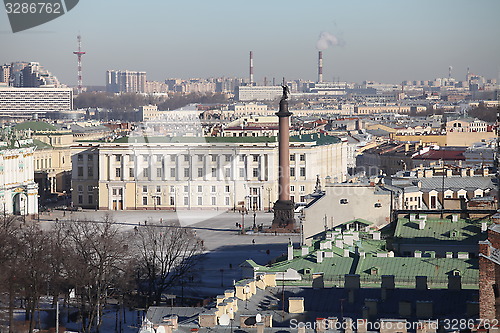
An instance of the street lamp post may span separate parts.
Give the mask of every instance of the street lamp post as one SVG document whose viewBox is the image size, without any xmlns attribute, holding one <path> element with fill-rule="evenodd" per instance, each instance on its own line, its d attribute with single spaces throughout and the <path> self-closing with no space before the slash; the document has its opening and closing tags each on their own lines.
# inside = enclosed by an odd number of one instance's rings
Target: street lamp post
<svg viewBox="0 0 500 333">
<path fill-rule="evenodd" d="M 241 212 L 242 218 L 242 225 L 241 234 L 244 234 L 245 232 L 245 223 L 244 219 L 245 209 L 245 205 L 243 201 Z"/>
<path fill-rule="evenodd" d="M 268 196 L 268 212 L 271 212 L 271 193 L 272 189 L 269 187 L 267 188 Z"/>
</svg>

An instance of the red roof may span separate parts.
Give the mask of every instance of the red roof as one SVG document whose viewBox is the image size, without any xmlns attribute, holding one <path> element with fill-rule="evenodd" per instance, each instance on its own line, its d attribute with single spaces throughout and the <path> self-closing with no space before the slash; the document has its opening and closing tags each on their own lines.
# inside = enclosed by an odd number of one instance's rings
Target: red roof
<svg viewBox="0 0 500 333">
<path fill-rule="evenodd" d="M 465 160 L 465 158 L 463 154 L 466 150 L 430 150 L 426 152 L 415 156 L 414 155 L 413 159 L 428 160 Z"/>
</svg>

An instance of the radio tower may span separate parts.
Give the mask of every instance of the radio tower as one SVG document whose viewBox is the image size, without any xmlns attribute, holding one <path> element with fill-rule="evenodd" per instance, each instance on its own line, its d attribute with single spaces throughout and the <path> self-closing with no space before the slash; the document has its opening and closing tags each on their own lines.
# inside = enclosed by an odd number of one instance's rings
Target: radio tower
<svg viewBox="0 0 500 333">
<path fill-rule="evenodd" d="M 82 78 L 82 68 L 81 61 L 82 55 L 86 54 L 86 52 L 81 51 L 81 36 L 79 35 L 77 36 L 78 46 L 78 51 L 73 52 L 73 54 L 77 55 L 78 63 L 78 71 L 77 69 L 78 83 L 77 94 L 83 93 L 82 92 L 82 87 L 83 83 Z"/>
</svg>

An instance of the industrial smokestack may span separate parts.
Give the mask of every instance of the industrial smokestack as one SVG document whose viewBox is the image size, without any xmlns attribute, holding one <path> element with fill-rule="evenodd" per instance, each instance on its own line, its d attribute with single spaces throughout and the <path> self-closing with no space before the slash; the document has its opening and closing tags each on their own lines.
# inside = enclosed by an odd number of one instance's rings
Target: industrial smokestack
<svg viewBox="0 0 500 333">
<path fill-rule="evenodd" d="M 254 81 L 254 77 L 253 60 L 253 51 L 250 51 L 250 69 L 249 67 L 250 75 L 250 85 L 253 85 Z"/>
<path fill-rule="evenodd" d="M 323 82 L 323 56 L 322 51 L 318 51 L 318 81 L 319 83 Z"/>
</svg>

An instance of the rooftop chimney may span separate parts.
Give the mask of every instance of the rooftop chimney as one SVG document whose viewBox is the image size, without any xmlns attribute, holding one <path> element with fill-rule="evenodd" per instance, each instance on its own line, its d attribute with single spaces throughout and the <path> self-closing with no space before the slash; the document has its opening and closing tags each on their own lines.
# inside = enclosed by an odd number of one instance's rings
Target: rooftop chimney
<svg viewBox="0 0 500 333">
<path fill-rule="evenodd" d="M 324 82 L 323 81 L 323 56 L 322 51 L 319 51 L 318 54 L 318 83 Z"/>
</svg>

